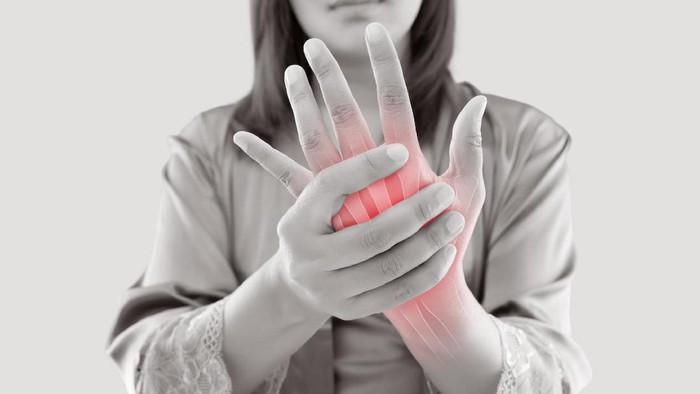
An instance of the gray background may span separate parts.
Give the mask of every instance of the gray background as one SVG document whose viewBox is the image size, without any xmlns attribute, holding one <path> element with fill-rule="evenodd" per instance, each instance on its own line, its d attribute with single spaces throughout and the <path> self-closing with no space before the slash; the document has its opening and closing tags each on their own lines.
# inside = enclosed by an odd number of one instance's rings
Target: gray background
<svg viewBox="0 0 700 394">
<path fill-rule="evenodd" d="M 247 1 L 64 1 L 2 2 L 0 6 L 0 181 L 0 289 L 2 296 L 0 351 L 3 392 L 123 393 L 118 372 L 102 351 L 123 291 L 135 280 L 150 257 L 161 190 L 160 171 L 168 156 L 165 135 L 177 133 L 197 112 L 238 99 L 249 88 L 252 68 Z M 697 15 L 685 1 L 606 1 L 566 2 L 554 1 L 460 2 L 458 47 L 453 69 L 458 80 L 467 79 L 486 91 L 533 104 L 558 120 L 574 137 L 570 161 L 579 267 L 573 294 L 574 334 L 591 359 L 595 377 L 587 392 L 686 392 L 696 384 L 698 322 L 696 318 L 698 244 L 698 107 L 699 71 Z"/>
</svg>

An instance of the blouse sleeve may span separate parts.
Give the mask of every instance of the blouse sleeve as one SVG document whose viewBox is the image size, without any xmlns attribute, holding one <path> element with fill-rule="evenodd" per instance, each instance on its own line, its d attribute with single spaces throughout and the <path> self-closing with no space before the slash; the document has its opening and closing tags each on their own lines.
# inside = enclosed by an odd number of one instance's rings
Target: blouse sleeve
<svg viewBox="0 0 700 394">
<path fill-rule="evenodd" d="M 238 287 L 239 282 L 230 264 L 230 237 L 223 204 L 220 200 L 215 186 L 220 172 L 212 157 L 212 143 L 208 143 L 205 131 L 209 125 L 205 112 L 189 122 L 181 132 L 168 138 L 171 154 L 162 171 L 164 190 L 161 201 L 153 253 L 150 261 L 140 278 L 127 290 L 107 345 L 107 352 L 117 365 L 130 393 L 230 393 L 232 385 L 223 358 L 223 320 L 224 306 L 228 296 Z M 284 363 L 257 389 L 257 393 L 278 393 L 289 363 Z"/>
<path fill-rule="evenodd" d="M 574 273 L 575 262 L 566 156 L 571 144 L 571 137 L 564 129 L 545 115 L 533 110 L 521 124 L 530 129 L 518 134 L 517 148 L 507 152 L 493 152 L 495 156 L 510 157 L 503 169 L 509 175 L 494 179 L 491 214 L 487 215 L 490 231 L 486 241 L 486 271 L 482 304 L 492 315 L 500 333 L 503 352 L 503 369 L 497 393 L 561 393 L 578 392 L 592 377 L 586 356 L 572 338 L 569 313 L 571 281 Z"/>
</svg>

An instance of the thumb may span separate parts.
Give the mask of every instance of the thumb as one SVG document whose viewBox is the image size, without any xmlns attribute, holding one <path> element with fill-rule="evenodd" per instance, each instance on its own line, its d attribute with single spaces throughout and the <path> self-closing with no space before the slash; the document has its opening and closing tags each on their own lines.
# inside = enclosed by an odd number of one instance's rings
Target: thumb
<svg viewBox="0 0 700 394">
<path fill-rule="evenodd" d="M 264 168 L 268 172 L 276 178 L 289 192 L 294 198 L 298 198 L 302 192 L 314 177 L 312 172 L 295 161 L 283 153 L 277 150 L 253 134 L 245 131 L 238 131 L 233 136 L 233 141 L 239 147 L 250 157 Z"/>
<path fill-rule="evenodd" d="M 465 106 L 459 114 L 455 122 L 453 129 L 452 137 L 449 149 L 450 161 L 448 168 L 442 176 L 446 178 L 467 177 L 474 177 L 481 180 L 483 160 L 481 126 L 482 122 L 482 118 L 486 108 L 487 100 L 485 96 L 480 95 L 471 99 Z"/>
</svg>

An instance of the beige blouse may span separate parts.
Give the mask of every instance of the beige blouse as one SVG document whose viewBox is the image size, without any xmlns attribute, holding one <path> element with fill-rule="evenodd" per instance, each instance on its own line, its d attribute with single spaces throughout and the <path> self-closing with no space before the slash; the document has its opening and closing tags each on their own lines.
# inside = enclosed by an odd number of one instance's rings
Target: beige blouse
<svg viewBox="0 0 700 394">
<path fill-rule="evenodd" d="M 233 132 L 243 129 L 232 119 L 235 103 L 214 108 L 197 115 L 179 134 L 168 137 L 172 154 L 161 172 L 165 187 L 152 257 L 142 276 L 127 290 L 106 349 L 117 365 L 130 393 L 231 393 L 231 383 L 222 358 L 223 304 L 231 293 L 278 249 L 277 223 L 294 201 L 283 186 L 232 143 Z M 571 282 L 575 266 L 566 157 L 572 137 L 547 115 L 526 104 L 487 94 L 488 105 L 483 125 L 484 177 L 487 197 L 464 259 L 464 274 L 469 287 L 500 329 L 503 348 L 503 369 L 499 393 L 576 392 L 590 381 L 590 368 L 584 353 L 572 339 L 569 314 Z M 330 318 L 316 334 L 256 390 L 260 393 L 425 393 L 436 392 L 392 325 L 381 313 L 351 322 Z M 434 141 L 421 147 L 433 170 L 440 175 L 447 167 L 451 127 L 440 127 Z M 298 139 L 282 133 L 271 144 L 301 164 L 306 164 Z M 462 83 L 465 100 L 479 93 L 471 84 Z M 154 269 L 161 273 L 157 282 L 151 279 Z"/>
</svg>

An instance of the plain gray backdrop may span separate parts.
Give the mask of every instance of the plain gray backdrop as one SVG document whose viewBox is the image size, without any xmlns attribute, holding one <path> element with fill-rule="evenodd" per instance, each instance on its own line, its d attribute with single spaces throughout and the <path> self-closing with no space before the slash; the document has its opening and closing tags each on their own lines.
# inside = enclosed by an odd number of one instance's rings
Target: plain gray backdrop
<svg viewBox="0 0 700 394">
<path fill-rule="evenodd" d="M 0 356 L 3 392 L 124 393 L 117 370 L 103 351 L 123 291 L 139 276 L 150 256 L 162 186 L 160 172 L 169 155 L 165 140 L 201 111 L 237 100 L 249 89 L 252 69 L 248 1 L 12 1 L 0 3 L 0 182 L 0 290 L 2 294 Z M 688 1 L 602 1 L 570 2 L 550 1 L 459 1 L 458 36 L 453 72 L 457 80 L 469 80 L 482 90 L 527 102 L 550 114 L 572 134 L 573 146 L 569 158 L 573 195 L 574 227 L 579 259 L 578 274 L 574 282 L 572 312 L 574 335 L 591 359 L 594 380 L 586 392 L 687 392 L 696 382 L 698 273 L 698 193 L 700 89 L 697 14 Z"/>
</svg>

